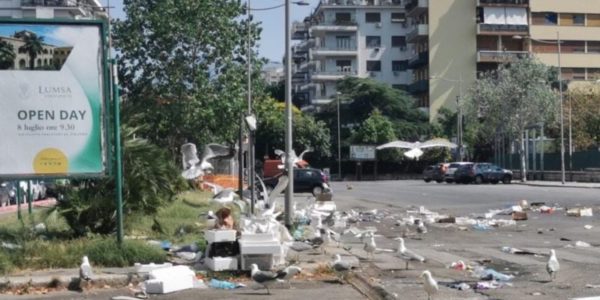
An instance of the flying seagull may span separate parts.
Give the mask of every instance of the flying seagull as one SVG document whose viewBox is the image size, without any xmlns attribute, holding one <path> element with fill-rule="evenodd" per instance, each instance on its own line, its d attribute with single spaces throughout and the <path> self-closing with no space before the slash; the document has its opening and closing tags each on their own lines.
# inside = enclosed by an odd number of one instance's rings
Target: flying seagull
<svg viewBox="0 0 600 300">
<path fill-rule="evenodd" d="M 550 257 L 547 263 L 546 267 L 547 271 L 549 274 L 552 281 L 556 278 L 556 273 L 559 271 L 560 267 L 559 263 L 556 256 L 555 251 L 556 250 L 552 249 L 550 251 Z"/>
<path fill-rule="evenodd" d="M 92 279 L 93 275 L 93 271 L 87 256 L 83 256 L 82 260 L 82 264 L 80 266 L 79 271 L 79 275 L 80 283 L 84 281 L 85 281 L 87 285 Z"/>
<path fill-rule="evenodd" d="M 210 171 L 213 170 L 213 166 L 208 160 L 213 158 L 227 156 L 231 155 L 231 151 L 229 147 L 217 144 L 209 144 L 205 146 L 201 159 L 198 158 L 197 153 L 196 145 L 192 143 L 187 143 L 181 146 L 182 160 L 184 171 L 181 173 L 184 178 L 191 179 L 201 176 Z"/>
<path fill-rule="evenodd" d="M 415 261 L 424 262 L 425 258 L 422 256 L 406 248 L 404 243 L 404 239 L 402 238 L 396 238 L 399 242 L 398 248 L 396 252 L 396 255 L 400 258 L 406 261 L 406 268 L 408 271 L 409 262 L 411 261 Z"/>
<path fill-rule="evenodd" d="M 381 145 L 376 148 L 378 150 L 389 148 L 394 148 L 409 149 L 404 154 L 407 158 L 416 159 L 423 155 L 423 151 L 421 149 L 433 148 L 435 147 L 456 148 L 457 145 L 445 139 L 437 138 L 426 141 L 422 143 L 418 141 L 413 143 L 399 140 L 388 143 Z"/>
<path fill-rule="evenodd" d="M 284 269 L 277 272 L 277 277 L 280 279 L 287 281 L 289 287 L 291 288 L 291 280 L 295 275 L 300 273 L 302 269 L 300 267 L 291 265 L 285 268 Z"/>
<path fill-rule="evenodd" d="M 332 268 L 333 270 L 341 281 L 343 282 L 346 277 L 350 271 L 351 267 L 350 263 L 343 261 L 342 260 L 340 255 L 336 253 L 335 258 L 335 259 L 332 263 Z"/>
<path fill-rule="evenodd" d="M 270 294 L 269 286 L 277 281 L 278 277 L 276 273 L 268 271 L 262 271 L 258 268 L 257 264 L 252 264 L 251 267 L 251 276 L 252 280 L 261 285 L 267 289 L 267 293 Z"/>
<path fill-rule="evenodd" d="M 303 157 L 306 153 L 314 151 L 311 147 L 307 147 L 299 156 L 297 156 L 295 150 L 291 149 L 291 157 L 294 167 L 298 164 L 303 161 Z M 285 152 L 279 149 L 277 149 L 273 152 L 278 156 L 279 156 L 281 160 L 283 165 L 285 166 L 286 158 L 287 156 Z"/>
<path fill-rule="evenodd" d="M 425 270 L 420 277 L 424 278 L 424 289 L 426 292 L 428 296 L 428 300 L 432 299 L 434 294 L 436 294 L 439 289 L 436 281 L 432 276 L 429 270 Z"/>
</svg>

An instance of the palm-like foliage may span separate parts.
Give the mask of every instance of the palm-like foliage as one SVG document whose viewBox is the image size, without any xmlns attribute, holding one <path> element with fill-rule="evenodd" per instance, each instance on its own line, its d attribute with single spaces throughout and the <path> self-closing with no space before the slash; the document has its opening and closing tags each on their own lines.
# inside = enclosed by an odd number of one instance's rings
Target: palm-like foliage
<svg viewBox="0 0 600 300">
<path fill-rule="evenodd" d="M 16 35 L 14 36 L 22 38 L 25 44 L 19 48 L 20 51 L 24 51 L 29 54 L 30 62 L 30 68 L 32 71 L 35 67 L 35 60 L 39 54 L 43 51 L 43 47 L 44 37 L 42 36 L 37 36 L 35 33 L 29 32 L 18 36 Z"/>
<path fill-rule="evenodd" d="M 13 45 L 5 41 L 1 40 L 0 41 L 0 69 L 9 69 L 13 67 L 16 56 Z"/>
</svg>

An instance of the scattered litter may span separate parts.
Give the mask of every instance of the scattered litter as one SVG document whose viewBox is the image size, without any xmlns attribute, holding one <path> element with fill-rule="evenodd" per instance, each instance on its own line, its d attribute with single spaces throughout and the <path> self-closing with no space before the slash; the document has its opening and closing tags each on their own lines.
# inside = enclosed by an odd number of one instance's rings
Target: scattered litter
<svg viewBox="0 0 600 300">
<path fill-rule="evenodd" d="M 540 296 L 545 295 L 541 292 L 532 292 L 531 295 L 534 296 Z"/>
<path fill-rule="evenodd" d="M 488 225 L 480 223 L 473 225 L 473 229 L 480 231 L 487 231 L 491 230 L 491 227 Z"/>
<path fill-rule="evenodd" d="M 150 271 L 158 269 L 172 267 L 172 264 L 170 263 L 156 264 L 152 263 L 148 264 L 135 263 L 134 266 L 137 274 L 148 274 Z"/>
<path fill-rule="evenodd" d="M 451 268 L 455 270 L 465 270 L 467 269 L 467 265 L 461 260 L 454 262 L 450 265 L 450 269 Z"/>
<path fill-rule="evenodd" d="M 456 223 L 456 218 L 454 217 L 448 217 L 446 218 L 442 218 L 438 219 L 437 223 Z"/>
<path fill-rule="evenodd" d="M 42 233 L 46 231 L 47 231 L 46 225 L 43 223 L 39 223 L 34 226 L 34 231 L 37 233 Z"/>
<path fill-rule="evenodd" d="M 591 247 L 591 245 L 589 243 L 581 241 L 576 241 L 575 244 L 576 247 Z"/>
<path fill-rule="evenodd" d="M 535 253 L 528 251 L 523 250 L 516 248 L 505 246 L 503 248 L 502 246 L 502 251 L 506 253 L 516 254 L 521 255 L 535 255 Z"/>
<path fill-rule="evenodd" d="M 213 278 L 210 282 L 209 285 L 211 287 L 217 289 L 227 289 L 225 290 L 234 289 L 238 287 L 238 285 L 237 284 L 227 281 L 218 280 Z"/>
<path fill-rule="evenodd" d="M 585 287 L 588 288 L 594 288 L 592 289 L 600 288 L 600 285 L 586 284 Z"/>
<path fill-rule="evenodd" d="M 589 230 L 593 228 L 593 226 L 591 225 L 585 225 L 584 228 Z"/>
<path fill-rule="evenodd" d="M 529 205 L 527 200 L 523 199 L 519 201 L 519 204 L 523 210 L 525 210 L 529 208 Z"/>
<path fill-rule="evenodd" d="M 592 208 L 572 208 L 567 210 L 566 215 L 568 216 L 577 217 L 589 217 L 593 216 L 593 213 Z"/>
<path fill-rule="evenodd" d="M 512 220 L 517 221 L 524 221 L 528 219 L 527 213 L 525 212 L 513 211 L 512 216 Z M 516 206 L 519 207 L 521 206 Z"/>
<path fill-rule="evenodd" d="M 573 241 L 571 239 L 562 237 L 561 236 L 560 241 Z"/>
<path fill-rule="evenodd" d="M 450 285 L 449 287 L 455 289 L 462 291 L 469 290 L 471 288 L 469 284 L 463 282 L 461 283 L 455 283 Z"/>
<path fill-rule="evenodd" d="M 23 247 L 19 245 L 13 243 L 1 242 L 0 245 L 2 248 L 11 250 L 20 249 Z"/>
<path fill-rule="evenodd" d="M 505 286 L 512 286 L 512 284 L 508 283 L 503 283 L 495 281 L 484 281 L 482 282 L 477 282 L 476 287 L 477 290 L 481 290 L 494 289 L 501 288 Z"/>
<path fill-rule="evenodd" d="M 196 279 L 195 274 L 188 266 L 174 266 L 172 267 L 156 269 L 149 272 L 150 279 L 145 280 L 146 292 L 150 294 L 164 294 L 182 290 L 194 288 Z"/>
<path fill-rule="evenodd" d="M 483 280 L 488 280 L 509 281 L 513 279 L 514 277 L 513 275 L 509 275 L 498 272 L 491 268 L 476 267 L 473 273 L 474 273 L 475 276 Z"/>
</svg>

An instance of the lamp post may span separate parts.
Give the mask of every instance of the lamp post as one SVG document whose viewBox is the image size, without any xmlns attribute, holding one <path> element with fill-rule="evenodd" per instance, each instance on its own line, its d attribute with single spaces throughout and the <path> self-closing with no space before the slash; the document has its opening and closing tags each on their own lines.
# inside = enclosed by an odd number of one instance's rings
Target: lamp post
<svg viewBox="0 0 600 300">
<path fill-rule="evenodd" d="M 463 93 L 463 81 L 462 74 L 459 74 L 459 78 L 458 80 L 435 76 L 430 76 L 429 80 L 433 80 L 437 79 L 445 81 L 459 84 L 459 94 L 456 99 L 457 105 L 457 131 L 458 157 L 458 161 L 463 161 L 463 139 L 462 116 L 461 101 Z"/>
<path fill-rule="evenodd" d="M 343 181 L 343 178 L 341 168 L 341 140 L 340 119 L 340 101 L 339 97 L 341 94 L 341 92 L 336 92 L 337 108 L 337 130 L 338 158 L 338 172 L 340 180 L 341 181 Z"/>
<path fill-rule="evenodd" d="M 558 76 L 560 99 L 560 117 L 561 157 L 561 182 L 564 186 L 565 182 L 565 156 L 564 133 L 564 104 L 562 78 L 561 55 L 561 44 L 560 35 L 558 30 L 556 33 L 557 38 L 557 42 L 551 42 L 535 39 L 529 36 L 525 37 L 519 36 L 513 36 L 513 39 L 527 39 L 529 40 L 547 44 L 557 44 L 558 72 Z M 571 133 L 571 128 L 569 128 L 569 132 Z M 569 153 L 572 153 L 571 148 Z"/>
</svg>

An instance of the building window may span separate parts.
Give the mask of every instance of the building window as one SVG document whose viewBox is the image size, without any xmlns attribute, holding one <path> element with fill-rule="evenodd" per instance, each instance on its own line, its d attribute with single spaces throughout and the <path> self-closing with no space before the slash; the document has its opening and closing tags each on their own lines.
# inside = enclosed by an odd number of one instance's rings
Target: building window
<svg viewBox="0 0 600 300">
<path fill-rule="evenodd" d="M 587 48 L 588 53 L 600 53 L 600 41 L 588 41 Z"/>
<path fill-rule="evenodd" d="M 348 24 L 349 24 L 353 23 L 352 18 L 350 13 L 336 13 L 335 16 L 335 23 L 339 25 Z"/>
<path fill-rule="evenodd" d="M 585 15 L 583 14 L 579 14 L 561 13 L 560 16 L 560 25 L 563 26 L 584 26 L 585 24 Z"/>
<path fill-rule="evenodd" d="M 572 19 L 573 25 L 581 26 L 585 26 L 585 15 L 583 14 L 573 14 Z"/>
<path fill-rule="evenodd" d="M 588 68 L 587 71 L 587 79 L 590 80 L 599 80 L 600 78 L 600 68 Z"/>
<path fill-rule="evenodd" d="M 393 36 L 392 35 L 391 40 L 392 47 L 397 48 L 406 48 L 406 40 L 405 36 Z"/>
<path fill-rule="evenodd" d="M 338 72 L 347 73 L 351 73 L 352 71 L 352 61 L 350 60 L 336 60 L 336 71 Z"/>
<path fill-rule="evenodd" d="M 392 61 L 392 71 L 398 72 L 402 71 L 406 71 L 408 68 L 408 61 L 406 60 L 394 60 L 396 61 Z"/>
<path fill-rule="evenodd" d="M 406 22 L 406 20 L 405 13 L 391 13 L 391 22 L 394 23 L 401 23 Z"/>
<path fill-rule="evenodd" d="M 588 14 L 587 17 L 587 26 L 594 27 L 600 27 L 600 14 Z"/>
<path fill-rule="evenodd" d="M 336 45 L 337 49 L 351 49 L 355 48 L 353 44 L 352 46 L 351 39 L 349 36 L 336 36 Z"/>
<path fill-rule="evenodd" d="M 561 52 L 564 53 L 585 53 L 585 42 L 583 41 L 562 41 L 561 44 Z"/>
<path fill-rule="evenodd" d="M 379 36 L 366 36 L 366 44 L 367 48 L 373 48 L 380 47 L 381 45 L 381 37 Z"/>
<path fill-rule="evenodd" d="M 377 72 L 381 71 L 381 61 L 374 61 L 368 60 L 366 65 L 367 71 L 372 72 Z"/>
<path fill-rule="evenodd" d="M 562 78 L 565 80 L 585 80 L 585 69 L 583 68 L 562 68 Z"/>
<path fill-rule="evenodd" d="M 367 13 L 365 14 L 366 22 L 369 23 L 376 23 L 381 21 L 381 18 L 380 13 Z"/>
<path fill-rule="evenodd" d="M 558 17 L 557 13 L 549 12 L 542 12 L 538 13 L 532 13 L 532 24 L 535 25 L 558 25 Z"/>
</svg>

